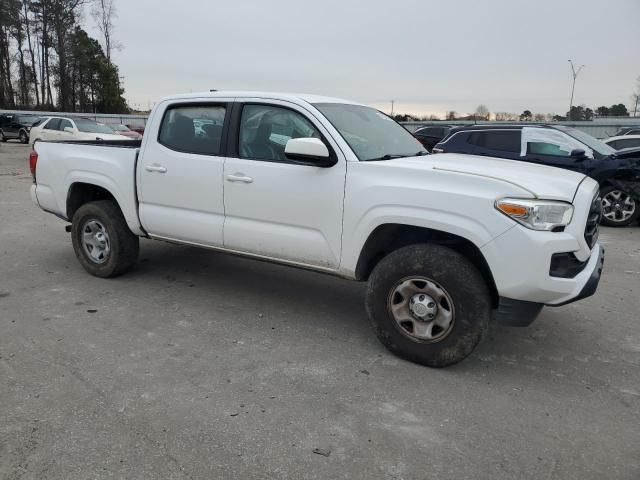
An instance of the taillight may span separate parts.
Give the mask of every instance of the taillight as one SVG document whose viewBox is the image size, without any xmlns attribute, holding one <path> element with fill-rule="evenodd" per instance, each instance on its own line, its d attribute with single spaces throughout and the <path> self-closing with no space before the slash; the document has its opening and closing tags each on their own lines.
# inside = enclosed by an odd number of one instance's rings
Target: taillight
<svg viewBox="0 0 640 480">
<path fill-rule="evenodd" d="M 29 156 L 29 166 L 34 183 L 36 182 L 36 169 L 38 157 L 38 153 L 34 150 L 32 150 Z"/>
</svg>

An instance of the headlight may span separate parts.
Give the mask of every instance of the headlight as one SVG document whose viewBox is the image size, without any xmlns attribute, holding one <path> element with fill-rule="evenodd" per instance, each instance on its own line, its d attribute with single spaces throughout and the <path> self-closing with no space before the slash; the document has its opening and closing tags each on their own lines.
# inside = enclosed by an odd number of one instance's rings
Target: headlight
<svg viewBox="0 0 640 480">
<path fill-rule="evenodd" d="M 535 230 L 549 231 L 559 227 L 563 227 L 569 224 L 572 218 L 574 208 L 571 204 L 559 201 L 533 200 L 506 198 L 496 201 L 495 208 L 504 214 L 528 228 Z"/>
</svg>

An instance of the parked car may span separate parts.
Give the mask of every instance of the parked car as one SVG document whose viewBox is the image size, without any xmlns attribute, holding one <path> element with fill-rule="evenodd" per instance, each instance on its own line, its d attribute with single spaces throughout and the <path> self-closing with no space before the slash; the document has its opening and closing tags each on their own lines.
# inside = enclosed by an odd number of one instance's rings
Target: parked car
<svg viewBox="0 0 640 480">
<path fill-rule="evenodd" d="M 433 148 L 433 153 L 462 153 L 511 159 L 567 169 L 588 175 L 598 181 L 600 185 L 603 205 L 603 224 L 616 227 L 630 225 L 640 214 L 640 149 L 634 149 L 618 152 L 608 145 L 583 132 L 570 127 L 554 125 L 470 125 L 454 128 L 446 138 Z"/>
<path fill-rule="evenodd" d="M 209 92 L 169 97 L 158 102 L 150 115 L 145 143 L 136 146 L 114 142 L 37 142 L 28 160 L 33 177 L 32 200 L 44 210 L 72 223 L 69 230 L 76 257 L 88 273 L 98 277 L 115 277 L 134 267 L 139 254 L 139 236 L 202 247 L 368 282 L 365 307 L 381 342 L 396 354 L 425 365 L 440 367 L 456 363 L 469 355 L 486 332 L 491 315 L 499 321 L 520 326 L 532 322 L 544 305 L 559 306 L 590 296 L 597 288 L 603 265 L 603 248 L 597 243 L 600 208 L 597 182 L 581 173 L 489 158 L 481 162 L 469 155 L 428 155 L 410 133 L 387 115 L 363 105 L 326 97 L 250 92 Z M 211 125 L 201 137 L 196 134 L 196 123 Z"/>
<path fill-rule="evenodd" d="M 125 126 L 129 128 L 129 129 L 142 135 L 144 134 L 145 128 L 144 126 L 128 124 L 126 125 Z"/>
<path fill-rule="evenodd" d="M 640 135 L 640 126 L 630 126 L 628 127 L 623 127 L 618 130 L 613 136 L 635 135 Z"/>
<path fill-rule="evenodd" d="M 607 138 L 603 142 L 610 146 L 616 150 L 621 150 L 629 148 L 640 148 L 640 135 L 624 135 Z"/>
<path fill-rule="evenodd" d="M 134 139 L 142 139 L 142 134 L 132 130 L 125 125 L 121 124 L 108 124 L 113 129 L 115 133 Z"/>
<path fill-rule="evenodd" d="M 433 147 L 441 140 L 448 135 L 450 130 L 455 126 L 453 125 L 445 125 L 441 126 L 433 126 L 423 127 L 413 132 L 413 136 L 417 138 L 424 147 L 430 152 Z"/>
<path fill-rule="evenodd" d="M 31 135 L 31 144 L 41 140 L 57 141 L 86 140 L 130 140 L 130 138 L 116 133 L 108 126 L 89 119 L 78 117 L 63 117 L 53 116 L 48 117 L 36 126 L 32 128 Z"/>
<path fill-rule="evenodd" d="M 17 114 L 2 114 L 0 117 L 0 138 L 4 143 L 10 139 L 17 139 L 24 144 L 28 143 L 31 129 L 34 124 L 38 123 L 40 117 L 35 115 Z"/>
</svg>

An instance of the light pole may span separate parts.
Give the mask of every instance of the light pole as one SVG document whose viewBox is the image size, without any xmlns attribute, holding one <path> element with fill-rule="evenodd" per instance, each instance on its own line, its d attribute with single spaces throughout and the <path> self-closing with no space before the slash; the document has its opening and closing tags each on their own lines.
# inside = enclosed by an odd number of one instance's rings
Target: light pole
<svg viewBox="0 0 640 480">
<path fill-rule="evenodd" d="M 573 104 L 574 92 L 576 79 L 580 72 L 584 67 L 584 65 L 582 65 L 576 70 L 573 63 L 571 59 L 568 60 L 569 64 L 570 62 L 572 72 L 572 76 L 573 80 L 572 85 L 571 96 L 567 118 L 569 120 L 571 120 L 571 111 Z"/>
<path fill-rule="evenodd" d="M 394 113 L 394 100 L 391 100 L 391 112 L 390 116 L 393 117 Z"/>
</svg>

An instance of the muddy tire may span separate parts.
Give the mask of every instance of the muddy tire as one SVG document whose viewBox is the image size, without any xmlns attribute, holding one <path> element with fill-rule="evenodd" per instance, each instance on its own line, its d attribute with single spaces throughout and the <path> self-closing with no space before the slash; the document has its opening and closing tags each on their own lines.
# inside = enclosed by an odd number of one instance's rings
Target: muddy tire
<svg viewBox="0 0 640 480">
<path fill-rule="evenodd" d="M 491 301 L 490 292 L 480 272 L 462 255 L 446 247 L 428 244 L 418 244 L 401 248 L 384 257 L 376 266 L 370 276 L 366 296 L 366 308 L 379 340 L 393 353 L 408 360 L 430 367 L 444 367 L 460 362 L 472 352 L 487 331 L 491 312 Z"/>
<path fill-rule="evenodd" d="M 136 263 L 139 252 L 139 238 L 131 232 L 119 207 L 115 202 L 108 200 L 102 200 L 85 204 L 79 208 L 73 216 L 71 233 L 74 251 L 83 268 L 92 275 L 104 278 L 115 277 L 124 273 L 132 268 Z"/>
</svg>

